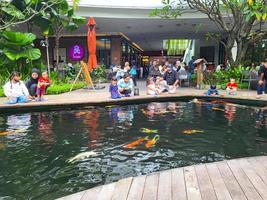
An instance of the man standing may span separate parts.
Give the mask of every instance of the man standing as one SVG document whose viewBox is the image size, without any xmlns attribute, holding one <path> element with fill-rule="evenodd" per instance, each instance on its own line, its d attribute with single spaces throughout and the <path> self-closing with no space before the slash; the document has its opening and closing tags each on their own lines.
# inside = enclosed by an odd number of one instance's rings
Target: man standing
<svg viewBox="0 0 267 200">
<path fill-rule="evenodd" d="M 190 76 L 191 75 L 194 73 L 195 66 L 194 61 L 195 61 L 195 57 L 193 55 L 192 57 L 188 64 Z"/>
<path fill-rule="evenodd" d="M 172 66 L 169 65 L 167 71 L 164 75 L 163 77 L 164 79 L 167 83 L 169 87 L 169 93 L 173 93 L 175 92 L 177 87 L 178 87 L 179 81 L 178 73 L 177 72 L 173 70 Z"/>
<path fill-rule="evenodd" d="M 259 73 L 259 80 L 257 90 L 258 95 L 261 95 L 263 92 L 264 89 L 266 95 L 267 93 L 267 59 L 265 59 L 263 63 L 260 67 L 260 69 L 258 73 Z M 265 86 L 265 90 L 264 88 Z"/>
</svg>

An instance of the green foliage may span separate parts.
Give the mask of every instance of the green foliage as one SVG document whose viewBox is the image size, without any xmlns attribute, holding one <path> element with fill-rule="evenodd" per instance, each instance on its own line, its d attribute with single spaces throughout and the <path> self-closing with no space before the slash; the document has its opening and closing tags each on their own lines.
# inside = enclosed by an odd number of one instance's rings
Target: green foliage
<svg viewBox="0 0 267 200">
<path fill-rule="evenodd" d="M 99 66 L 95 69 L 93 71 L 91 75 L 92 75 L 93 82 L 94 81 L 105 81 L 107 78 L 106 70 L 106 66 L 105 65 L 101 65 Z"/>
<path fill-rule="evenodd" d="M 36 38 L 35 34 L 7 31 L 5 31 L 0 34 L 0 66 L 9 68 L 11 72 L 13 70 L 14 70 L 20 66 L 25 66 L 29 64 L 31 65 L 33 60 L 36 60 L 40 58 L 41 54 L 40 50 L 36 48 L 33 47 L 33 42 Z M 22 69 L 22 67 L 19 68 Z"/>
<path fill-rule="evenodd" d="M 0 88 L 0 97 L 4 97 L 5 96 L 4 93 L 3 88 Z"/>
<path fill-rule="evenodd" d="M 33 19 L 35 16 L 40 15 L 45 15 L 47 9 L 53 6 L 59 5 L 63 0 L 11 0 L 13 1 L 7 0 L 0 0 L 0 17 L 1 21 L 0 26 L 0 30 L 7 30 L 8 28 L 12 28 L 17 25 L 25 23 Z"/>
<path fill-rule="evenodd" d="M 235 79 L 238 84 L 240 83 L 242 74 L 242 71 L 246 71 L 249 70 L 249 67 L 245 67 L 239 66 L 240 67 L 235 67 L 231 68 L 228 70 L 221 71 L 212 73 L 208 73 L 204 74 L 204 83 L 208 85 L 214 84 L 216 85 L 220 85 L 222 89 L 225 89 L 226 85 L 230 80 L 231 78 Z M 244 86 L 243 84 L 242 88 L 246 88 L 247 86 L 244 82 Z"/>
<path fill-rule="evenodd" d="M 52 86 L 50 86 L 47 90 L 47 94 L 59 94 L 67 92 L 69 92 L 72 86 L 72 83 L 63 83 L 61 84 L 52 84 Z M 74 85 L 73 90 L 75 90 L 83 88 L 85 85 L 85 83 L 83 82 L 79 82 Z"/>
</svg>

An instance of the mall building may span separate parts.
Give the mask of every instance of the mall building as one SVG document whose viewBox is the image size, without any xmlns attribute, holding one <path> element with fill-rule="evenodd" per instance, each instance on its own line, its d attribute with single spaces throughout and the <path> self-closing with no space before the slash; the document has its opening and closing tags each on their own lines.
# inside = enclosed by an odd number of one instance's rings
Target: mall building
<svg viewBox="0 0 267 200">
<path fill-rule="evenodd" d="M 162 7 L 161 0 L 134 0 L 130 1 L 116 0 L 81 0 L 76 14 L 87 18 L 93 16 L 97 24 L 97 53 L 98 63 L 108 66 L 115 64 L 121 65 L 126 61 L 136 60 L 140 66 L 150 60 L 156 58 L 173 60 L 180 57 L 187 63 L 193 55 L 198 58 L 205 58 L 211 65 L 215 66 L 225 62 L 224 47 L 218 42 L 214 40 L 205 38 L 208 32 L 215 33 L 221 33 L 217 26 L 203 14 L 195 11 L 188 12 L 177 19 L 163 19 L 155 17 L 151 17 L 150 14 L 153 9 Z M 69 56 L 70 48 L 74 45 L 79 45 L 83 47 L 85 51 L 85 61 L 88 57 L 87 46 L 87 27 L 86 24 L 73 32 L 64 32 L 60 40 L 60 49 L 59 53 L 61 62 L 73 62 Z M 54 37 L 49 37 L 49 53 L 51 61 L 55 62 Z M 45 48 L 40 47 L 44 58 L 46 61 L 46 53 Z M 41 43 L 38 40 L 37 44 Z"/>
</svg>

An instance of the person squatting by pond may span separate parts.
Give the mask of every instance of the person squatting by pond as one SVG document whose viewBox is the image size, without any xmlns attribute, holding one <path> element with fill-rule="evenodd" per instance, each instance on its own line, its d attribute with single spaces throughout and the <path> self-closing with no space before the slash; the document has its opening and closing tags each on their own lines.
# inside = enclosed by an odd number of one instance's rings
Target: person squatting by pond
<svg viewBox="0 0 267 200">
<path fill-rule="evenodd" d="M 16 72 L 12 72 L 12 73 L 9 80 L 4 86 L 4 93 L 8 100 L 6 103 L 9 104 L 24 103 L 28 102 L 28 98 L 30 98 L 30 95 L 27 88 L 24 83 L 20 80 L 20 73 Z"/>
<path fill-rule="evenodd" d="M 32 69 L 32 70 L 30 79 L 26 82 L 26 86 L 29 92 L 30 96 L 31 99 L 35 99 L 37 97 L 36 93 L 38 84 L 39 74 L 39 70 L 35 68 Z"/>
</svg>

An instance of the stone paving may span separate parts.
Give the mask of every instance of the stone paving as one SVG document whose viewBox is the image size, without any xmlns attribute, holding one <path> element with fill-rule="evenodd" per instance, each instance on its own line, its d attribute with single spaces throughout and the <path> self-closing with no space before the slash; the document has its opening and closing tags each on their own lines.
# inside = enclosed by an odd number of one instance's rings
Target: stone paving
<svg viewBox="0 0 267 200">
<path fill-rule="evenodd" d="M 106 88 L 94 91 L 86 89 L 82 89 L 62 94 L 56 95 L 47 95 L 48 100 L 43 102 L 32 102 L 24 104 L 20 104 L 10 105 L 5 104 L 6 98 L 0 98 L 0 112 L 6 111 L 13 110 L 17 108 L 27 108 L 31 107 L 31 108 L 51 106 L 74 105 L 84 104 L 82 105 L 91 104 L 108 103 L 110 104 L 118 102 L 124 102 L 138 100 L 146 100 L 157 101 L 157 99 L 164 99 L 178 97 L 200 97 L 204 96 L 204 92 L 207 90 L 197 90 L 193 88 L 183 87 L 178 88 L 175 94 L 171 94 L 165 93 L 161 95 L 156 96 L 151 96 L 146 94 L 145 81 L 138 81 L 138 87 L 140 91 L 140 95 L 138 96 L 129 97 L 116 100 L 111 99 L 109 94 L 108 89 L 109 84 L 102 84 Z M 233 99 L 251 100 L 260 101 L 256 97 L 256 91 L 249 90 L 239 90 L 237 96 L 230 96 L 225 93 L 227 92 L 223 90 L 219 90 L 222 98 Z M 265 102 L 267 107 L 267 94 L 261 96 L 260 102 Z"/>
</svg>

